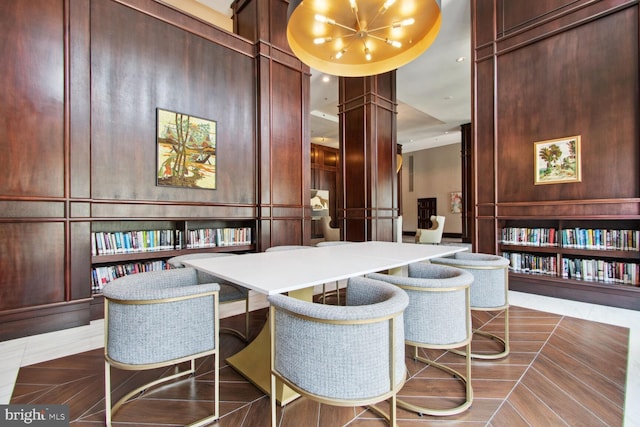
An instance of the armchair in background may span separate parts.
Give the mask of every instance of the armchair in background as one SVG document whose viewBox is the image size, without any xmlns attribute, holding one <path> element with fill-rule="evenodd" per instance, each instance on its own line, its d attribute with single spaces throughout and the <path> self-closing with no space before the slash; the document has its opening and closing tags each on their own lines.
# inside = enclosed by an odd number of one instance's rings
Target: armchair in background
<svg viewBox="0 0 640 427">
<path fill-rule="evenodd" d="M 325 241 L 340 241 L 340 229 L 331 227 L 330 223 L 332 218 L 328 216 L 322 216 L 321 219 L 321 224 L 323 236 Z"/>
<path fill-rule="evenodd" d="M 415 243 L 434 244 L 439 244 L 441 241 L 444 227 L 445 217 L 432 215 L 430 219 L 432 223 L 432 227 L 428 229 L 416 229 Z"/>
</svg>

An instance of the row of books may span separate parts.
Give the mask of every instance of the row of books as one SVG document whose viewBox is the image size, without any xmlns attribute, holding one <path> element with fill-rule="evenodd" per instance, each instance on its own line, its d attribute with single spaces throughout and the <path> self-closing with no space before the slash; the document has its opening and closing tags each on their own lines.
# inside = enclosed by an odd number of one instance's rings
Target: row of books
<svg viewBox="0 0 640 427">
<path fill-rule="evenodd" d="M 169 264 L 163 260 L 158 260 L 154 261 L 140 262 L 96 267 L 92 269 L 92 293 L 100 293 L 106 284 L 117 278 L 136 273 L 169 269 Z"/>
<path fill-rule="evenodd" d="M 510 260 L 510 270 L 515 272 L 532 274 L 557 275 L 557 260 L 555 256 L 542 256 L 525 253 L 503 252 L 502 256 Z"/>
<path fill-rule="evenodd" d="M 240 227 L 238 228 L 207 228 L 192 230 L 188 230 L 186 246 L 188 249 L 195 248 L 201 248 L 221 246 L 226 246 L 249 245 L 252 241 L 251 227 Z"/>
<path fill-rule="evenodd" d="M 640 249 L 640 230 L 629 230 L 577 228 L 571 229 L 562 229 L 562 247 L 573 248 L 603 250 L 629 250 L 636 251 Z"/>
<path fill-rule="evenodd" d="M 506 227 L 501 230 L 501 241 L 503 244 L 514 245 L 537 246 L 557 246 L 557 230 L 554 228 L 537 228 L 515 227 Z"/>
<path fill-rule="evenodd" d="M 565 248 L 571 248 L 595 250 L 623 250 L 636 251 L 640 250 L 640 230 L 613 229 L 569 228 L 558 231 L 554 228 L 505 227 L 501 231 L 501 243 L 507 245 L 536 246 L 558 246 L 558 238 L 560 238 L 560 245 Z"/>
<path fill-rule="evenodd" d="M 104 232 L 91 232 L 91 239 L 92 255 L 94 256 L 181 249 L 185 244 L 182 230 L 164 229 L 166 230 L 151 230 Z M 221 246 L 249 245 L 252 241 L 251 227 L 242 227 L 240 228 L 206 228 L 187 231 L 186 248 L 203 248 Z"/>
<path fill-rule="evenodd" d="M 562 263 L 562 277 L 572 279 L 590 281 L 638 286 L 640 285 L 640 264 L 596 259 L 571 259 L 563 258 Z"/>
<path fill-rule="evenodd" d="M 560 272 L 557 268 L 557 260 L 555 256 L 541 256 L 525 253 L 503 252 L 502 256 L 510 260 L 510 270 L 518 273 L 551 275 L 552 276 L 560 275 L 564 278 L 569 279 L 607 283 L 640 286 L 640 264 L 635 263 L 614 261 L 598 259 L 562 258 Z"/>
<path fill-rule="evenodd" d="M 142 230 L 138 231 L 112 232 L 91 232 L 92 255 L 105 255 L 166 250 L 171 250 L 175 249 L 175 234 L 174 230 Z"/>
</svg>

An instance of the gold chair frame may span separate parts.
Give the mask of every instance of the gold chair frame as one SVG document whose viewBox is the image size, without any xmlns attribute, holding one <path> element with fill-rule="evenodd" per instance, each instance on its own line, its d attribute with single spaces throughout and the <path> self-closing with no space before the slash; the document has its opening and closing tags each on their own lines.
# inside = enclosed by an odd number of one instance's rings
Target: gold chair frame
<svg viewBox="0 0 640 427">
<path fill-rule="evenodd" d="M 389 372 L 391 385 L 396 384 L 395 365 L 395 326 L 397 319 L 403 312 L 398 312 L 393 314 L 372 319 L 352 320 L 334 320 L 320 319 L 292 312 L 288 310 L 271 306 L 269 316 L 269 324 L 271 337 L 270 362 L 271 382 L 270 386 L 272 391 L 276 389 L 276 378 L 281 381 L 297 393 L 318 402 L 334 406 L 340 406 L 344 407 L 365 405 L 375 413 L 387 420 L 391 427 L 397 427 L 397 407 L 399 403 L 396 395 L 404 385 L 407 373 L 400 383 L 386 393 L 369 399 L 348 400 L 328 398 L 305 391 L 281 376 L 275 368 L 275 328 L 275 311 L 279 310 L 297 318 L 320 323 L 343 325 L 352 325 L 376 323 L 389 320 L 389 343 L 390 361 Z M 277 426 L 276 413 L 276 399 L 273 392 L 271 392 L 271 426 Z M 391 398 L 389 413 L 374 405 L 374 404 Z"/>
<path fill-rule="evenodd" d="M 195 374 L 195 360 L 210 355 L 214 355 L 214 413 L 188 425 L 190 427 L 195 427 L 207 425 L 219 419 L 220 414 L 219 407 L 219 356 L 218 352 L 219 344 L 219 310 L 218 291 L 213 291 L 179 297 L 150 300 L 124 300 L 105 297 L 104 311 L 105 329 L 104 337 L 105 341 L 104 355 L 105 361 L 105 401 L 106 427 L 112 427 L 112 418 L 118 410 L 134 396 L 144 393 L 148 388 L 185 376 Z M 167 303 L 199 298 L 207 296 L 214 296 L 214 349 L 199 353 L 161 362 L 135 365 L 119 362 L 109 357 L 107 353 L 108 335 L 109 302 L 126 305 L 145 305 Z M 176 373 L 150 382 L 140 386 L 124 395 L 112 407 L 111 402 L 111 375 L 110 368 L 114 367 L 123 370 L 148 370 L 175 365 Z M 188 370 L 180 371 L 177 365 L 187 361 L 191 363 Z"/>
<path fill-rule="evenodd" d="M 493 270 L 504 269 L 504 282 L 505 304 L 501 306 L 489 307 L 488 308 L 471 306 L 471 311 L 504 311 L 504 338 L 489 332 L 477 329 L 472 329 L 472 334 L 480 335 L 496 341 L 502 345 L 503 350 L 496 353 L 475 353 L 471 352 L 471 357 L 476 359 L 493 360 L 506 357 L 510 353 L 509 330 L 509 321 L 508 282 L 508 265 L 502 266 L 472 266 L 465 264 L 446 263 L 441 265 L 446 265 L 466 270 Z M 464 352 L 457 350 L 452 350 L 455 354 L 464 355 Z"/>
<path fill-rule="evenodd" d="M 421 415 L 425 414 L 435 416 L 447 416 L 459 414 L 467 410 L 472 404 L 474 395 L 471 383 L 471 359 L 470 354 L 472 333 L 470 307 L 469 303 L 470 299 L 470 285 L 459 286 L 443 288 L 429 288 L 394 284 L 405 290 L 424 292 L 450 292 L 465 289 L 466 311 L 467 338 L 459 342 L 455 343 L 440 345 L 436 344 L 426 344 L 405 340 L 406 344 L 414 347 L 414 352 L 413 359 L 434 367 L 455 377 L 462 381 L 465 387 L 465 401 L 458 406 L 451 408 L 444 409 L 428 408 L 412 404 L 400 399 L 397 400 L 397 405 L 402 408 L 415 412 Z M 445 365 L 418 355 L 418 348 L 435 349 L 445 349 L 457 353 L 453 350 L 463 346 L 466 346 L 465 359 L 465 375 Z"/>
</svg>

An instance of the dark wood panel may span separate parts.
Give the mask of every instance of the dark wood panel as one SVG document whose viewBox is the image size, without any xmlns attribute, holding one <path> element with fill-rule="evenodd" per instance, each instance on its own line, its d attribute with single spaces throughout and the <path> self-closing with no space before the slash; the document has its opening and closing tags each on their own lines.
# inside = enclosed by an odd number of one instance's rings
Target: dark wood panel
<svg viewBox="0 0 640 427">
<path fill-rule="evenodd" d="M 23 223 L 0 223 L 0 284 L 0 311 L 60 302 L 65 301 L 65 222 L 25 222 Z"/>
<path fill-rule="evenodd" d="M 256 214 L 256 208 L 252 205 L 245 206 L 241 205 L 221 205 L 187 204 L 155 203 L 151 202 L 147 203 L 143 203 L 132 201 L 129 203 L 106 202 L 102 203 L 96 202 L 92 203 L 91 212 L 92 217 L 97 219 L 112 218 L 128 218 L 132 219 L 149 218 L 167 219 L 168 218 L 254 218 Z"/>
<path fill-rule="evenodd" d="M 121 5 L 106 1 L 91 3 L 92 107 L 92 194 L 95 198 L 118 199 L 175 200 L 244 203 L 255 202 L 255 106 L 253 62 L 250 58 Z M 217 190 L 194 190 L 156 186 L 156 107 L 217 121 Z M 119 27 L 129 31 L 117 31 Z"/>
<path fill-rule="evenodd" d="M 64 10 L 64 1 L 33 0 L 28 2 L 12 0 L 0 2 L 0 24 L 3 41 L 0 51 L 0 63 L 4 64 L 0 78 L 0 115 L 3 119 L 3 172 L 0 176 L 0 193 L 7 196 L 36 196 L 59 197 L 64 196 L 65 159 L 64 99 L 65 83 Z"/>
<path fill-rule="evenodd" d="M 523 2 L 504 0 L 500 0 L 500 19 L 497 20 L 498 24 L 498 33 L 504 33 L 515 30 L 526 25 L 532 25 L 541 19 L 549 19 L 564 12 L 571 7 L 578 7 L 580 4 L 589 3 L 589 0 L 538 0 L 534 2 Z"/>
<path fill-rule="evenodd" d="M 476 109 L 474 126 L 475 134 L 475 149 L 474 153 L 475 157 L 475 163 L 477 167 L 475 176 L 476 182 L 476 203 L 493 203 L 495 198 L 494 193 L 494 170 L 495 166 L 494 157 L 494 113 L 493 92 L 494 88 L 493 79 L 494 70 L 492 61 L 484 61 L 476 64 L 476 82 L 482 82 L 475 84 Z"/>
<path fill-rule="evenodd" d="M 475 252 L 493 254 L 497 254 L 496 229 L 496 224 L 494 218 L 479 218 L 477 221 L 476 240 L 474 242 Z"/>
<path fill-rule="evenodd" d="M 2 341 L 64 329 L 86 325 L 90 322 L 90 307 L 91 299 L 76 301 L 63 304 L 57 304 L 35 307 L 31 309 L 0 312 L 0 341 Z"/>
<path fill-rule="evenodd" d="M 309 135 L 303 124 L 302 111 L 300 107 L 302 100 L 303 84 L 309 84 L 308 80 L 302 78 L 302 73 L 281 65 L 273 64 L 271 68 L 271 119 L 270 126 L 271 186 L 271 199 L 273 204 L 296 205 L 309 204 L 306 195 L 309 191 L 309 185 L 304 191 L 301 185 L 304 181 L 310 183 L 310 154 Z"/>
<path fill-rule="evenodd" d="M 475 39 L 476 46 L 480 46 L 485 44 L 490 43 L 494 40 L 495 28 L 495 22 L 494 18 L 495 14 L 494 7 L 495 2 L 483 0 L 473 0 L 474 6 L 471 12 L 475 15 L 472 17 L 473 29 L 473 36 Z"/>
<path fill-rule="evenodd" d="M 395 140 L 396 136 L 395 121 L 395 112 L 382 106 L 376 106 L 376 127 L 375 134 L 377 137 L 375 141 L 375 164 L 373 161 L 370 181 L 375 184 L 375 207 L 378 209 L 397 209 L 397 176 L 395 172 L 396 156 L 396 147 Z M 388 230 L 392 230 L 391 226 Z"/>
<path fill-rule="evenodd" d="M 69 245 L 70 249 L 69 269 L 70 273 L 70 291 L 68 299 L 73 300 L 88 298 L 91 296 L 91 256 L 92 252 L 91 245 L 91 222 L 74 222 L 70 223 Z"/>
<path fill-rule="evenodd" d="M 275 219 L 271 220 L 270 244 L 266 247 L 285 245 L 304 245 L 308 243 L 304 241 L 303 236 L 304 223 L 302 218 L 290 219 Z"/>
<path fill-rule="evenodd" d="M 580 26 L 499 57 L 497 73 L 500 77 L 497 93 L 498 117 L 498 160 L 499 198 L 500 202 L 635 197 L 639 194 L 638 175 L 640 154 L 637 142 L 639 137 L 638 118 L 638 38 L 628 36 L 638 23 L 637 8 L 625 10 L 598 20 L 587 26 Z M 533 182 L 533 142 L 564 137 L 581 134 L 582 182 L 578 183 L 535 186 Z"/>
<path fill-rule="evenodd" d="M 75 1 L 69 3 L 69 24 L 68 28 L 69 50 L 69 101 L 69 113 L 71 119 L 69 125 L 69 159 L 70 197 L 86 198 L 90 197 L 91 172 L 90 167 L 91 162 L 90 141 L 91 84 L 90 27 L 90 1 Z"/>
</svg>

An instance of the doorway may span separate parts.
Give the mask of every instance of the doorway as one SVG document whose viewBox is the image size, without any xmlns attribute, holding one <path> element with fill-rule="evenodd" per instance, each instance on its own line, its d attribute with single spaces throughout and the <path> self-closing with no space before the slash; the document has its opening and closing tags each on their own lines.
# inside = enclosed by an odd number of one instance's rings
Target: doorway
<svg viewBox="0 0 640 427">
<path fill-rule="evenodd" d="M 434 198 L 419 198 L 417 201 L 418 206 L 417 221 L 417 228 L 423 229 L 427 229 L 431 227 L 432 223 L 430 219 L 432 215 L 437 215 L 437 198 L 433 197 Z"/>
</svg>

